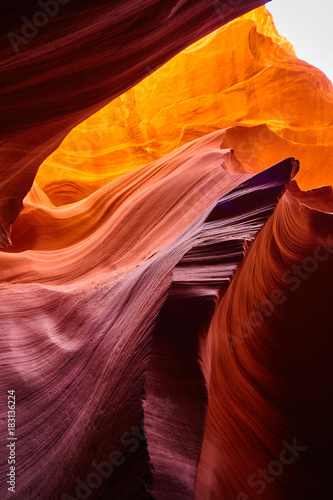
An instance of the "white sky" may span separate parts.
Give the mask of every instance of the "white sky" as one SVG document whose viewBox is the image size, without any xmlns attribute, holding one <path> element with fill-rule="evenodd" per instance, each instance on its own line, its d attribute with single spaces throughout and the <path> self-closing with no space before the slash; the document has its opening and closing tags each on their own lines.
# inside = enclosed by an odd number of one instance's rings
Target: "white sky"
<svg viewBox="0 0 333 500">
<path fill-rule="evenodd" d="M 285 37 L 292 43 L 299 58 L 315 66 L 323 71 L 332 82 L 333 80 L 333 0 L 273 0 L 265 5 L 273 17 L 275 25 L 279 33 Z"/>
</svg>

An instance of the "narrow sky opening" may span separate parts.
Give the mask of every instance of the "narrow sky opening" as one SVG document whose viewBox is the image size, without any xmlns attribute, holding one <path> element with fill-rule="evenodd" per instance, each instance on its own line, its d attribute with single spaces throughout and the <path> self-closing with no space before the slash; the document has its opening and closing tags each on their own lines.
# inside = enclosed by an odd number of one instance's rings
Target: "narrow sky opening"
<svg viewBox="0 0 333 500">
<path fill-rule="evenodd" d="M 323 71 L 330 80 L 333 81 L 333 59 L 332 55 L 333 43 L 333 0 L 316 0 L 316 3 L 309 0 L 273 0 L 266 5 L 268 10 L 273 16 L 275 25 L 279 33 L 285 37 L 292 43 L 299 58 L 309 63 Z"/>
</svg>

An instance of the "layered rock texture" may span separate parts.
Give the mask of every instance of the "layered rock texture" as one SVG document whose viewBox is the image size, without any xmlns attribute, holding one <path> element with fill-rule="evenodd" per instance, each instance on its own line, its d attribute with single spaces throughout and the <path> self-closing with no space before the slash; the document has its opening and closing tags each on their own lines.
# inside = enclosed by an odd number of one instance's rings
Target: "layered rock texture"
<svg viewBox="0 0 333 500">
<path fill-rule="evenodd" d="M 6 27 L 0 38 L 0 47 L 2 58 L 0 77 L 2 84 L 0 161 L 1 165 L 0 206 L 0 245 L 8 245 L 10 226 L 22 207 L 22 200 L 30 189 L 41 162 L 53 152 L 71 129 L 93 113 L 134 85 L 151 72 L 187 46 L 228 21 L 264 3 L 264 0 L 228 1 L 149 0 L 109 1 L 56 0 L 49 2 L 15 1 L 4 0 Z"/>
<path fill-rule="evenodd" d="M 77 500 L 81 499 L 232 500 L 331 499 L 332 391 L 332 355 L 333 187 L 333 88 L 322 72 L 297 58 L 291 44 L 277 33 L 270 15 L 260 1 L 223 1 L 55 2 L 37 8 L 49 9 L 45 25 L 37 28 L 36 5 L 12 1 L 7 11 L 8 32 L 0 39 L 5 61 L 0 70 L 3 78 L 0 197 L 0 271 L 1 433 L 0 496 L 4 499 Z M 15 391 L 15 433 L 8 433 L 7 391 Z M 15 441 L 15 489 L 9 490 L 9 446 Z"/>
</svg>

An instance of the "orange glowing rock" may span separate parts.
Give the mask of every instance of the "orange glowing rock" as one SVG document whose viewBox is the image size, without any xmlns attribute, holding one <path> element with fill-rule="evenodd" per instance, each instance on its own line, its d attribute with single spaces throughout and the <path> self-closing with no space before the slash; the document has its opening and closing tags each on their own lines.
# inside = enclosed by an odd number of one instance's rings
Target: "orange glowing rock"
<svg viewBox="0 0 333 500">
<path fill-rule="evenodd" d="M 266 0 L 246 0 L 233 2 L 229 0 L 185 2 L 177 0 L 151 0 L 120 2 L 111 2 L 107 0 L 74 2 L 50 0 L 36 4 L 34 0 L 28 0 L 23 3 L 6 1 L 6 28 L 0 34 L 0 47 L 2 63 L 0 67 L 1 92 L 0 157 L 0 248 L 10 245 L 10 233 L 11 225 L 22 209 L 22 200 L 31 188 L 40 164 L 56 149 L 71 129 L 140 81 L 151 72 L 151 68 L 157 68 L 191 44 L 229 21 L 262 4 Z M 60 14 L 45 14 L 45 9 L 50 12 L 49 2 Z M 69 185 L 74 192 L 83 188 Z M 60 198 L 69 201 L 69 195 Z"/>
<path fill-rule="evenodd" d="M 58 149 L 40 167 L 36 180 L 56 205 L 81 199 L 95 190 L 127 172 L 163 156 L 181 145 L 215 130 L 227 128 L 225 146 L 233 148 L 240 161 L 258 172 L 288 156 L 299 158 L 302 168 L 297 180 L 301 188 L 306 189 L 333 182 L 333 86 L 321 71 L 298 59 L 291 44 L 277 33 L 271 16 L 265 7 L 261 7 L 231 22 L 188 48 L 134 87 L 72 130 Z M 312 164 L 315 156 L 317 165 Z"/>
<path fill-rule="evenodd" d="M 81 2 L 77 15 L 55 19 L 69 35 L 78 50 L 74 67 L 62 32 L 50 29 L 58 43 L 51 44 L 46 29 L 16 61 L 18 73 L 29 64 L 29 55 L 44 55 L 19 89 L 16 110 L 1 151 L 5 174 L 0 189 L 0 247 L 8 244 L 11 223 L 13 246 L 0 250 L 1 381 L 3 392 L 14 386 L 19 395 L 20 445 L 17 449 L 18 464 L 22 464 L 17 495 L 25 499 L 48 498 L 144 499 L 249 500 L 262 493 L 263 500 L 326 499 L 333 495 L 328 479 L 331 471 L 332 413 L 326 405 L 332 393 L 332 326 L 331 300 L 333 199 L 331 186 L 301 192 L 294 177 L 303 189 L 333 182 L 333 86 L 319 70 L 297 59 L 290 43 L 278 34 L 265 7 L 255 10 L 201 39 L 156 71 L 151 62 L 161 64 L 182 48 L 222 24 L 212 3 L 202 0 L 192 2 L 171 0 L 134 2 L 110 2 L 102 1 L 106 10 L 99 10 L 100 2 Z M 51 98 L 47 85 L 39 85 L 41 103 L 54 105 L 37 108 L 43 116 L 31 114 L 36 102 L 27 98 L 37 82 L 47 80 L 64 79 L 69 86 Z M 227 1 L 230 17 L 260 4 L 262 0 Z M 111 44 L 113 29 L 119 29 L 118 17 L 125 26 L 117 46 Z M 295 439 L 304 452 L 291 463 L 290 449 Z M 257 477 L 260 467 L 271 473 L 265 483 Z M 7 491 L 5 473 L 0 480 L 0 496 Z M 131 89 L 87 118 L 124 89 Z M 7 433 L 7 407 L 0 428 Z M 51 153 L 42 165 L 33 184 L 38 165 Z M 130 66 L 139 44 L 138 60 Z M 152 74 L 132 88 L 146 73 Z M 16 217 L 24 197 L 24 210 Z M 11 101 L 5 109 L 10 115 Z"/>
<path fill-rule="evenodd" d="M 83 200 L 56 208 L 41 189 L 35 184 L 25 200 L 26 207 L 13 225 L 13 245 L 0 253 L 0 276 L 3 281 L 12 282 L 18 280 L 25 282 L 36 279 L 40 282 L 66 282 L 79 280 L 102 273 L 119 273 L 144 261 L 159 250 L 196 219 L 221 195 L 248 176 L 250 171 L 237 161 L 232 151 L 220 148 L 224 132 L 215 132 L 180 148 L 167 156 L 136 171 L 132 171 L 98 190 Z"/>
</svg>

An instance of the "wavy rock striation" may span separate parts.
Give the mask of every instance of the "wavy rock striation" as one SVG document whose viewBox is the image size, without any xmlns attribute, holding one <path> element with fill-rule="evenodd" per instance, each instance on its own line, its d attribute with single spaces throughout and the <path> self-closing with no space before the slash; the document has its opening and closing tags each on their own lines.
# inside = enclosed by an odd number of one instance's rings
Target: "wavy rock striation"
<svg viewBox="0 0 333 500">
<path fill-rule="evenodd" d="M 18 396 L 20 445 L 17 449 L 17 462 L 21 464 L 19 489 L 11 498 L 80 498 L 85 487 L 94 492 L 96 498 L 145 498 L 151 484 L 158 498 L 189 498 L 194 495 L 195 475 L 203 436 L 207 396 L 204 379 L 200 374 L 198 335 L 208 322 L 219 292 L 223 291 L 242 255 L 244 241 L 253 238 L 270 214 L 286 184 L 298 169 L 295 160 L 287 160 L 262 174 L 255 176 L 227 174 L 229 185 L 238 186 L 230 190 L 209 208 L 185 230 L 148 260 L 119 276 L 95 273 L 94 279 L 71 284 L 55 285 L 36 283 L 2 285 L 0 313 L 2 330 L 1 347 L 4 362 L 1 371 L 1 384 L 14 386 Z M 96 478 L 96 472 L 112 453 L 114 471 L 106 481 Z M 179 312 L 187 302 L 187 319 L 193 306 L 197 311 L 196 321 L 186 324 L 186 315 L 178 324 Z M 6 464 L 1 466 L 1 478 L 5 477 Z M 205 257 L 205 267 L 200 268 L 201 257 Z M 183 385 L 179 385 L 180 374 L 183 378 Z M 145 394 L 144 413 L 141 406 Z M 61 255 L 66 258 L 67 248 Z M 2 482 L 2 492 L 7 488 Z"/>
<path fill-rule="evenodd" d="M 298 158 L 302 167 L 297 179 L 301 188 L 308 189 L 327 183 L 333 184 L 333 131 L 333 86 L 321 71 L 298 59 L 291 44 L 277 33 L 272 18 L 264 6 L 229 23 L 183 51 L 145 79 L 73 129 L 58 148 L 42 165 L 36 178 L 37 183 L 57 206 L 79 200 L 128 171 L 161 158 L 176 148 L 213 131 L 225 129 L 224 147 L 234 149 L 237 157 L 243 164 L 259 172 L 289 156 Z M 314 168 L 314 155 L 320 167 Z"/>
<path fill-rule="evenodd" d="M 145 389 L 146 393 L 144 409 L 146 434 L 153 478 L 152 497 L 162 499 L 193 499 L 196 474 L 203 436 L 207 405 L 207 388 L 199 360 L 200 340 L 207 328 L 217 302 L 224 293 L 237 266 L 243 255 L 244 243 L 252 240 L 272 212 L 277 200 L 289 179 L 295 175 L 298 169 L 297 161 L 289 159 L 246 181 L 229 192 L 208 210 L 204 223 L 196 232 L 195 241 L 174 268 L 167 298 L 158 317 L 153 333 L 152 349 L 146 375 Z M 168 401 L 170 412 L 166 414 L 161 403 L 164 399 Z M 174 252 L 176 239 L 172 246 Z M 178 239 L 184 239 L 184 233 Z"/>
<path fill-rule="evenodd" d="M 332 331 L 333 321 L 330 304 L 333 245 L 332 233 L 333 213 L 333 194 L 331 186 L 303 193 L 292 183 L 277 205 L 274 213 L 252 244 L 226 293 L 216 309 L 203 350 L 205 360 L 210 369 L 209 407 L 205 435 L 197 479 L 196 499 L 220 498 L 244 500 L 260 496 L 264 499 L 330 499 L 333 491 L 330 475 L 332 459 L 328 444 L 332 442 L 332 410 L 328 405 L 329 395 L 332 391 Z"/>
<path fill-rule="evenodd" d="M 2 86 L 1 114 L 3 126 L 0 132 L 0 155 L 1 173 L 0 196 L 0 244 L 2 248 L 10 243 L 10 228 L 22 207 L 22 200 L 30 189 L 39 166 L 46 157 L 56 149 L 69 131 L 83 120 L 131 87 L 184 48 L 230 20 L 264 3 L 264 0 L 249 0 L 234 3 L 223 0 L 218 3 L 204 0 L 172 0 L 114 1 L 98 0 L 94 2 L 78 0 L 54 0 L 53 5 L 54 14 L 49 14 L 35 1 L 8 0 L 4 4 L 7 33 L 1 34 L 0 45 L 3 61 L 0 71 Z"/>
<path fill-rule="evenodd" d="M 331 473 L 332 413 L 328 403 L 332 390 L 332 317 L 330 304 L 333 245 L 332 234 L 333 194 L 330 186 L 303 192 L 293 180 L 301 160 L 300 187 L 309 188 L 332 182 L 332 86 L 320 71 L 297 59 L 291 44 L 278 34 L 264 6 L 210 32 L 264 2 L 260 0 L 218 2 L 177 0 L 114 1 L 42 0 L 36 4 L 14 0 L 5 12 L 8 32 L 0 37 L 4 58 L 0 71 L 3 83 L 1 109 L 4 125 L 0 139 L 0 313 L 1 391 L 17 391 L 17 485 L 15 493 L 8 492 L 6 447 L 0 447 L 0 498 L 36 500 L 128 499 L 185 500 L 311 499 L 326 500 L 333 498 Z M 7 436 L 7 407 L 0 421 L 1 436 Z"/>
</svg>

